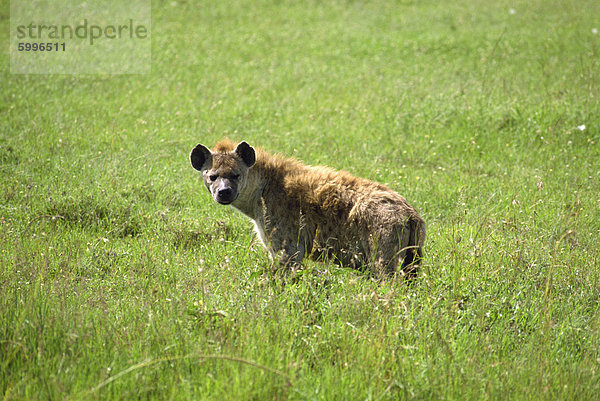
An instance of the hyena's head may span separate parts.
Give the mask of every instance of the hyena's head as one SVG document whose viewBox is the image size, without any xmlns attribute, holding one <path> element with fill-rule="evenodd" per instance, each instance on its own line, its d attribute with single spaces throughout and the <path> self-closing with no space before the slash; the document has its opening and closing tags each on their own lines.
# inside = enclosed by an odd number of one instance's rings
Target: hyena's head
<svg viewBox="0 0 600 401">
<path fill-rule="evenodd" d="M 240 142 L 234 149 L 234 143 L 227 141 L 221 141 L 212 152 L 204 146 L 199 143 L 192 151 L 190 157 L 192 166 L 197 170 L 201 171 L 203 176 L 204 182 L 207 188 L 216 202 L 225 205 L 229 204 L 235 201 L 244 189 L 249 168 L 253 166 L 256 160 L 256 154 L 254 149 L 245 142 Z"/>
</svg>

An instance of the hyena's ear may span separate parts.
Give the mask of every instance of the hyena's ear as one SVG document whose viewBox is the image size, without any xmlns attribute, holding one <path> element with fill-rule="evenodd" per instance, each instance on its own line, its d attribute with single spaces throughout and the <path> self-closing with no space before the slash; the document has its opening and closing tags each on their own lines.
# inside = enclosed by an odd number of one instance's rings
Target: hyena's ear
<svg viewBox="0 0 600 401">
<path fill-rule="evenodd" d="M 190 155 L 191 163 L 194 168 L 200 171 L 212 168 L 212 155 L 209 149 L 199 143 L 192 151 Z"/>
<path fill-rule="evenodd" d="M 254 148 L 253 148 L 244 141 L 239 143 L 236 147 L 234 151 L 244 162 L 248 167 L 252 167 L 256 161 L 256 156 Z"/>
</svg>

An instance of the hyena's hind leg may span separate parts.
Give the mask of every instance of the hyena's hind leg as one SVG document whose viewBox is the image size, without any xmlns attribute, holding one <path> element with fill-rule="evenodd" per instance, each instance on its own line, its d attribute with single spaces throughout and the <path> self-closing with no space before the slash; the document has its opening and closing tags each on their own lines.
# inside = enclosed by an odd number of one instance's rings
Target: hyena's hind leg
<svg viewBox="0 0 600 401">
<path fill-rule="evenodd" d="M 402 273 L 409 277 L 413 277 L 417 274 L 421 261 L 423 258 L 423 246 L 425 238 L 425 224 L 423 220 L 411 218 L 405 228 L 408 232 L 408 240 L 403 248 L 404 248 L 403 262 L 400 268 Z M 406 242 L 402 242 L 403 246 Z"/>
<path fill-rule="evenodd" d="M 418 270 L 419 264 L 423 256 L 422 251 L 422 247 L 425 236 L 425 227 L 423 222 L 411 219 L 400 225 L 395 226 L 390 232 L 382 232 L 376 241 L 372 242 L 371 252 L 374 270 L 377 275 L 384 276 L 392 276 L 397 273 L 408 278 L 414 277 Z"/>
<path fill-rule="evenodd" d="M 371 239 L 369 246 L 369 261 L 372 265 L 372 272 L 381 278 L 388 276 L 393 276 L 397 270 L 399 262 L 404 256 L 406 250 L 401 249 L 400 245 L 405 241 L 408 241 L 408 235 L 401 233 L 401 237 L 399 238 L 395 230 L 383 231 L 380 235 Z"/>
</svg>

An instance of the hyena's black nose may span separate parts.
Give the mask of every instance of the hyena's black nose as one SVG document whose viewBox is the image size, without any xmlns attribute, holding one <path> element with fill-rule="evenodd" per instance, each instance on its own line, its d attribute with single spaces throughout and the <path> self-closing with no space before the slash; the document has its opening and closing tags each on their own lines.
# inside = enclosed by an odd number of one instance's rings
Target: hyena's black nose
<svg viewBox="0 0 600 401">
<path fill-rule="evenodd" d="M 230 199 L 233 193 L 232 189 L 230 188 L 223 188 L 218 190 L 218 197 L 221 199 L 227 200 Z"/>
</svg>

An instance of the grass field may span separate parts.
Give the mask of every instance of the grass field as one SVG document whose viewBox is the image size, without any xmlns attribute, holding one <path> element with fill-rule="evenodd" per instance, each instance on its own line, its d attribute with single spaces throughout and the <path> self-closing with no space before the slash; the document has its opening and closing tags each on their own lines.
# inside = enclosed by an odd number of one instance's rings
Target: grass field
<svg viewBox="0 0 600 401">
<path fill-rule="evenodd" d="M 600 392 L 600 2 L 594 0 L 330 1 L 152 1 L 152 74 L 143 75 L 11 75 L 8 48 L 9 4 L 0 2 L 0 400 L 172 399 L 177 400 L 593 400 Z M 308 263 L 296 281 L 290 282 L 271 272 L 270 263 L 245 217 L 213 202 L 188 162 L 189 151 L 199 142 L 209 146 L 224 136 L 297 158 L 309 164 L 324 164 L 387 184 L 410 200 L 429 224 L 423 273 L 410 285 L 394 280 L 375 282 L 364 274 L 326 264 Z"/>
</svg>

